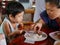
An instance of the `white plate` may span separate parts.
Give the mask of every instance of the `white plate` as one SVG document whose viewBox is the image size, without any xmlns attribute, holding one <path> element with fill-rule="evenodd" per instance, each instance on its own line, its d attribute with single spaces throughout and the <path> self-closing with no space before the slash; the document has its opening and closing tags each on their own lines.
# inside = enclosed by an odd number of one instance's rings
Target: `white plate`
<svg viewBox="0 0 60 45">
<path fill-rule="evenodd" d="M 54 36 L 57 36 L 54 34 L 60 31 L 56 31 L 54 32 L 49 33 L 49 35 L 52 39 L 56 40 L 60 40 Z"/>
<path fill-rule="evenodd" d="M 26 32 L 24 36 L 27 40 L 36 41 L 42 41 L 46 39 L 47 38 L 47 34 L 41 31 L 42 33 L 40 36 L 37 34 L 32 33 L 33 31 L 28 32 L 30 33 Z"/>
</svg>

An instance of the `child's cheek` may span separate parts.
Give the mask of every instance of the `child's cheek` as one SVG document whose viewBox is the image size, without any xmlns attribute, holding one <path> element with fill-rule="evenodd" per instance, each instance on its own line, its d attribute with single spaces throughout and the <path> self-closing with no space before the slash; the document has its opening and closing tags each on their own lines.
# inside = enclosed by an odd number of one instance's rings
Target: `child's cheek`
<svg viewBox="0 0 60 45">
<path fill-rule="evenodd" d="M 17 18 L 18 23 L 21 23 L 23 21 L 19 18 Z"/>
</svg>

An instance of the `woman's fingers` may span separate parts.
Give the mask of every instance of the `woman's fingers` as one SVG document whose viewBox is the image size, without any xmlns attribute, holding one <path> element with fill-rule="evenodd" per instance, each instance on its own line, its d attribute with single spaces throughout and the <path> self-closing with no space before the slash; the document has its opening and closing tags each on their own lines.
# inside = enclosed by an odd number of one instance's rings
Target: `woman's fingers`
<svg viewBox="0 0 60 45">
<path fill-rule="evenodd" d="M 35 25 L 36 24 L 32 24 L 31 27 L 33 29 Z"/>
<path fill-rule="evenodd" d="M 38 31 L 37 32 L 41 30 L 42 24 L 41 23 L 37 23 L 34 27 L 34 31 Z"/>
<path fill-rule="evenodd" d="M 37 29 L 37 24 L 34 28 L 34 31 L 37 32 L 38 28 Z"/>
</svg>

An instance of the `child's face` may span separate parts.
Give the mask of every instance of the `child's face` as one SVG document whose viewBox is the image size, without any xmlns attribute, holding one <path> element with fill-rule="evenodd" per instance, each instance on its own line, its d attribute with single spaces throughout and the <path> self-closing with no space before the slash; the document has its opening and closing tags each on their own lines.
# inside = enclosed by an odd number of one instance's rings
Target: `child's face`
<svg viewBox="0 0 60 45">
<path fill-rule="evenodd" d="M 16 23 L 22 23 L 23 19 L 24 12 L 20 12 L 22 13 L 18 13 L 14 18 L 11 14 L 10 17 L 9 15 L 11 22 Z"/>
<path fill-rule="evenodd" d="M 56 8 L 58 7 L 49 3 L 46 3 L 46 10 L 49 17 L 49 18 L 54 19 L 58 17 L 59 17 L 60 13 L 60 8 Z"/>
<path fill-rule="evenodd" d="M 15 17 L 17 23 L 22 23 L 23 19 L 24 11 L 22 12 L 17 14 Z"/>
</svg>

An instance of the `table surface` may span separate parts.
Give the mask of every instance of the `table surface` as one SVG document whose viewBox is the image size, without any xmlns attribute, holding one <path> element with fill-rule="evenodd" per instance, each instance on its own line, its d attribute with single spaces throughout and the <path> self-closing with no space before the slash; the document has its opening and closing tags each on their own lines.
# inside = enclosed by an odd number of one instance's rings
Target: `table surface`
<svg viewBox="0 0 60 45">
<path fill-rule="evenodd" d="M 48 38 L 46 40 L 42 41 L 37 41 L 33 44 L 23 42 L 25 41 L 25 39 L 23 35 L 22 35 L 16 38 L 10 43 L 7 45 L 53 45 L 55 40 L 53 40 L 53 39 L 49 37 L 49 33 L 52 32 L 53 32 L 53 30 L 49 30 L 49 28 L 42 28 L 41 31 L 45 32 L 48 36 Z M 27 26 L 26 25 L 26 27 L 27 27 Z"/>
</svg>

